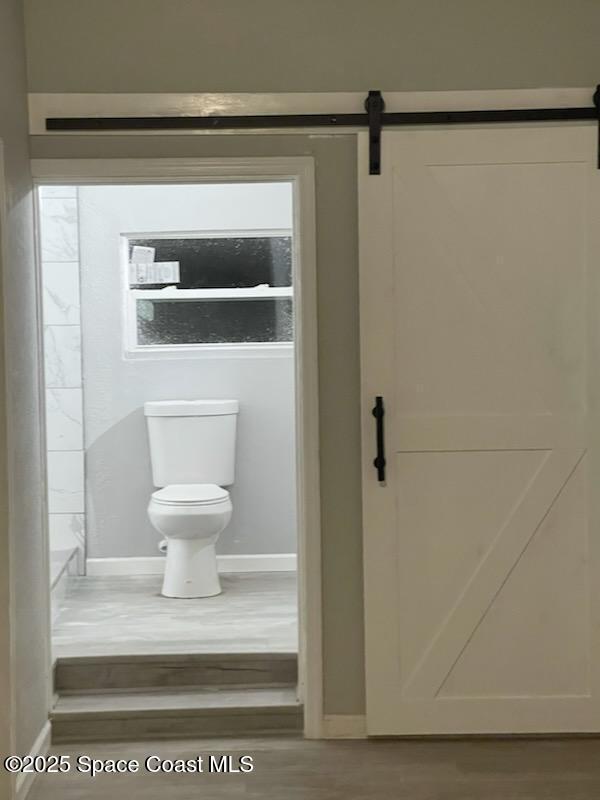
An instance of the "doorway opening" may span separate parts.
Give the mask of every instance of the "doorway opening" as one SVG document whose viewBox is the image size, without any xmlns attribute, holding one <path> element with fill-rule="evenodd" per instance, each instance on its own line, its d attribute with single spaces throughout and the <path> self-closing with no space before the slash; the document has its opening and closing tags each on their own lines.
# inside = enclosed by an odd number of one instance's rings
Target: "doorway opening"
<svg viewBox="0 0 600 800">
<path fill-rule="evenodd" d="M 237 178 L 221 175 L 200 180 L 42 180 L 38 188 L 39 251 L 43 329 L 49 549 L 51 568 L 51 646 L 57 702 L 51 714 L 55 741 L 82 736 L 98 740 L 139 735 L 150 723 L 160 735 L 175 736 L 249 731 L 301 729 L 306 687 L 305 654 L 307 609 L 302 607 L 307 588 L 298 586 L 298 551 L 304 549 L 311 463 L 310 404 L 302 387 L 307 359 L 311 344 L 304 318 L 312 291 L 310 221 L 300 219 L 301 194 L 297 176 Z"/>
</svg>

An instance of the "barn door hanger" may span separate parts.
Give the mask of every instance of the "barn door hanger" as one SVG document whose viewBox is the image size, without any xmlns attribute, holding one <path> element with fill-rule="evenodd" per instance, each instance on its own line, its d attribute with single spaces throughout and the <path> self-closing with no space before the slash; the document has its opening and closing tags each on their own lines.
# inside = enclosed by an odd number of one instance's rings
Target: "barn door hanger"
<svg viewBox="0 0 600 800">
<path fill-rule="evenodd" d="M 381 175 L 381 143 L 382 127 L 387 126 L 418 125 L 440 125 L 560 121 L 598 120 L 597 166 L 600 170 L 600 83 L 593 94 L 593 107 L 571 108 L 542 108 L 524 109 L 449 111 L 385 112 L 385 103 L 380 91 L 370 91 L 365 101 L 369 131 L 369 175 Z"/>
<path fill-rule="evenodd" d="M 382 116 L 385 109 L 385 103 L 380 91 L 376 90 L 370 90 L 365 101 L 365 108 L 368 117 L 369 137 L 369 175 L 379 175 L 381 172 L 381 142 Z"/>
</svg>

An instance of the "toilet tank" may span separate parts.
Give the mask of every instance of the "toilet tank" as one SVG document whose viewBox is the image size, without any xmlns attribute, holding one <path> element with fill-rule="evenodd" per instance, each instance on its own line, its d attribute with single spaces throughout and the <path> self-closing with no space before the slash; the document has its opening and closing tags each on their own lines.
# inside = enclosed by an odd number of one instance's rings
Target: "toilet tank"
<svg viewBox="0 0 600 800">
<path fill-rule="evenodd" d="M 239 405 L 237 400 L 221 399 L 217 400 L 165 401 L 153 401 L 144 403 L 144 411 L 147 421 L 152 469 L 154 486 L 161 487 L 173 484 L 200 483 L 212 483 L 221 486 L 231 485 L 234 481 L 236 426 Z"/>
</svg>

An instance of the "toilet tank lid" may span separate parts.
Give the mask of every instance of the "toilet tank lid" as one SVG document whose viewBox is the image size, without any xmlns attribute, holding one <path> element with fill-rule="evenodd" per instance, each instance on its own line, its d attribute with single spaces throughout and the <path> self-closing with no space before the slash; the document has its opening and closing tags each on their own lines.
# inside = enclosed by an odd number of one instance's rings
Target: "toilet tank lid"
<svg viewBox="0 0 600 800">
<path fill-rule="evenodd" d="M 144 410 L 145 416 L 155 417 L 160 416 L 211 416 L 237 414 L 239 410 L 239 404 L 237 400 L 229 399 L 212 399 L 208 400 L 183 400 L 151 401 L 144 403 Z"/>
</svg>

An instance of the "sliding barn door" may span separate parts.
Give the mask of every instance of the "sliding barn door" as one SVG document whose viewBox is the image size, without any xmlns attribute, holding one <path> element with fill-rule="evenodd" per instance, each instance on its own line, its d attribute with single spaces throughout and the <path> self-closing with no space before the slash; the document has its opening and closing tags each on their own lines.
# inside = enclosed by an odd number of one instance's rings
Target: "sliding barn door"
<svg viewBox="0 0 600 800">
<path fill-rule="evenodd" d="M 359 141 L 364 550 L 366 619 L 367 721 L 369 734 L 461 734 L 600 730 L 599 588 L 600 584 L 599 469 L 600 273 L 600 173 L 597 168 L 597 133 L 591 125 L 385 131 L 383 138 L 382 176 L 369 176 L 367 135 Z M 386 476 L 381 483 L 374 468 L 376 421 L 371 412 L 376 395 L 383 397 Z"/>
</svg>

